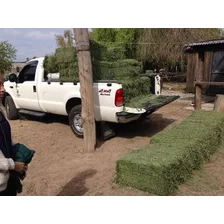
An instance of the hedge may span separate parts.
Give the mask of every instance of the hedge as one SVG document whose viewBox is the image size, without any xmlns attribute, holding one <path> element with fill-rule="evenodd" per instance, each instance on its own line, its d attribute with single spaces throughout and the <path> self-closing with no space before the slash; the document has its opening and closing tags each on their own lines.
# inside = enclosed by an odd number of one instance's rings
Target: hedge
<svg viewBox="0 0 224 224">
<path fill-rule="evenodd" d="M 201 111 L 194 113 L 178 125 L 176 125 L 169 129 L 158 134 L 151 139 L 151 144 L 145 148 L 134 150 L 126 155 L 117 162 L 117 176 L 116 181 L 122 185 L 134 187 L 144 191 L 159 195 L 167 195 L 174 194 L 178 187 L 178 185 L 182 183 L 192 175 L 193 170 L 200 168 L 201 164 L 208 160 L 222 142 L 224 138 L 224 113 Z"/>
</svg>

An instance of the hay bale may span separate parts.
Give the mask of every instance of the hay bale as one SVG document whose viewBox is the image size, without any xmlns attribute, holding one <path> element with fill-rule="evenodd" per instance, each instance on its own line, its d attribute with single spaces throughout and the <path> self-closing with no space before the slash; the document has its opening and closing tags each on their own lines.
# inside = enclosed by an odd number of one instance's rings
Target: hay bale
<svg viewBox="0 0 224 224">
<path fill-rule="evenodd" d="M 44 57 L 46 58 L 45 59 L 43 65 L 46 72 L 47 73 L 57 73 L 59 70 L 58 64 L 57 64 L 55 55 L 48 55 Z"/>
<path fill-rule="evenodd" d="M 116 79 L 121 80 L 129 78 L 133 78 L 138 77 L 141 71 L 141 64 L 137 61 L 133 59 L 127 59 L 123 60 L 119 60 L 113 63 L 113 72 L 115 73 Z"/>
<path fill-rule="evenodd" d="M 180 124 L 173 127 L 153 137 L 149 146 L 141 149 L 134 150 L 123 157 L 117 162 L 117 177 L 116 181 L 121 184 L 126 186 L 130 186 L 159 195 L 169 195 L 174 193 L 178 189 L 178 185 L 188 179 L 192 174 L 193 170 L 200 168 L 201 164 L 208 160 L 222 142 L 224 134 L 224 117 L 223 113 L 201 111 L 193 114 Z M 200 124 L 200 130 L 198 127 Z"/>
<path fill-rule="evenodd" d="M 115 78 L 111 68 L 112 68 L 112 64 L 111 62 L 103 61 L 95 61 L 92 63 L 93 71 L 93 79 L 94 81 L 103 80 L 114 80 Z"/>
<path fill-rule="evenodd" d="M 126 58 L 126 54 L 125 56 L 126 51 L 125 48 L 121 47 L 116 47 L 112 48 L 108 48 L 106 54 L 106 60 L 110 62 L 114 62 L 120 60 L 125 60 Z"/>
<path fill-rule="evenodd" d="M 150 79 L 143 79 L 139 77 L 141 69 L 141 64 L 137 61 L 133 59 L 125 59 L 125 50 L 122 48 L 113 48 L 109 49 L 104 45 L 92 40 L 91 39 L 90 45 L 93 69 L 93 81 L 106 80 L 116 80 L 120 81 L 123 85 L 126 103 L 130 101 L 129 100 L 138 95 L 149 95 Z M 57 48 L 54 55 L 46 56 L 44 63 L 44 67 L 47 73 L 60 73 L 60 81 L 62 82 L 66 81 L 67 82 L 71 81 L 72 82 L 79 79 L 78 74 L 78 62 L 77 55 L 75 47 L 64 47 L 62 48 Z"/>
<path fill-rule="evenodd" d="M 139 77 L 135 77 L 137 78 L 131 78 L 133 79 L 127 78 L 120 81 L 122 85 L 124 93 L 125 103 L 129 104 L 136 96 L 142 97 L 150 94 L 150 80 L 148 79 L 143 79 Z"/>
<path fill-rule="evenodd" d="M 64 47 L 62 48 L 57 48 L 55 52 L 56 62 L 61 65 L 65 64 L 69 65 L 70 63 L 74 63 L 75 60 L 77 63 L 78 58 L 77 60 L 77 55 L 75 47 Z"/>
<path fill-rule="evenodd" d="M 94 40 L 90 40 L 90 50 L 91 54 L 92 62 L 97 61 L 107 61 L 107 47 L 104 45 Z"/>
</svg>

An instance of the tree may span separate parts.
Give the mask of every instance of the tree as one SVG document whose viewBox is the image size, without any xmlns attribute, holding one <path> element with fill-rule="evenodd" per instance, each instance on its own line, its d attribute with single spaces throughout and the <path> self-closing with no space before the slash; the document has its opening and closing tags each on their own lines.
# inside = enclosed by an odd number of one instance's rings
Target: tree
<svg viewBox="0 0 224 224">
<path fill-rule="evenodd" d="M 108 47 L 121 47 L 125 49 L 127 59 L 128 58 L 136 58 L 136 48 L 141 29 L 137 28 L 96 28 L 98 29 L 93 29 L 93 33 L 92 38 L 104 44 Z"/>
<path fill-rule="evenodd" d="M 162 68 L 162 67 L 166 67 L 179 64 L 186 62 L 186 57 L 183 51 L 183 48 L 185 44 L 197 41 L 207 40 L 221 37 L 221 29 L 192 29 L 182 28 L 178 29 L 172 28 L 165 28 L 159 29 L 155 28 L 153 29 L 143 29 L 139 37 L 138 44 L 138 58 L 143 61 L 148 61 L 153 62 Z"/>
<path fill-rule="evenodd" d="M 0 73 L 4 74 L 5 72 L 11 69 L 13 60 L 15 60 L 16 56 L 16 49 L 7 41 L 3 41 L 1 42 L 0 43 Z"/>
<path fill-rule="evenodd" d="M 95 28 L 94 30 L 93 28 L 92 38 L 95 40 L 105 44 L 106 46 L 110 47 L 114 47 L 115 45 L 115 43 L 117 31 L 115 28 Z"/>
<path fill-rule="evenodd" d="M 118 45 L 119 46 L 123 47 L 126 51 L 126 57 L 129 58 L 136 58 L 136 54 L 138 39 L 140 35 L 140 30 L 142 29 L 134 28 L 121 28 L 123 29 L 118 29 L 116 35 L 115 41 Z"/>
<path fill-rule="evenodd" d="M 74 38 L 73 34 L 71 30 L 65 30 L 64 33 L 64 35 L 54 35 L 56 36 L 56 40 L 58 47 L 66 47 L 73 46 L 73 42 Z"/>
</svg>

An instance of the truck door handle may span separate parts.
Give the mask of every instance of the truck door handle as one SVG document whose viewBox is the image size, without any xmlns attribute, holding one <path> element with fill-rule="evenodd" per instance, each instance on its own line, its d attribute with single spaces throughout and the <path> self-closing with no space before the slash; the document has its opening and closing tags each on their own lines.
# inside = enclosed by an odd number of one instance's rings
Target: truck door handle
<svg viewBox="0 0 224 224">
<path fill-rule="evenodd" d="M 33 86 L 33 92 L 36 92 L 36 86 Z"/>
</svg>

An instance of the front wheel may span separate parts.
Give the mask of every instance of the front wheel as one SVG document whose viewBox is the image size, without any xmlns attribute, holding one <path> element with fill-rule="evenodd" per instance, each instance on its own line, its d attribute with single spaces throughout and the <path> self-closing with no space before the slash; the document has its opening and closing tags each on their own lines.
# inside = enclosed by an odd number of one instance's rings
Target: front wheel
<svg viewBox="0 0 224 224">
<path fill-rule="evenodd" d="M 72 130 L 77 137 L 82 138 L 83 138 L 83 128 L 81 114 L 81 105 L 76 105 L 78 106 L 73 107 L 69 114 L 69 124 Z"/>
<path fill-rule="evenodd" d="M 8 119 L 10 120 L 14 120 L 18 119 L 19 115 L 18 116 L 18 111 L 11 96 L 7 96 L 5 101 L 6 113 Z"/>
</svg>

